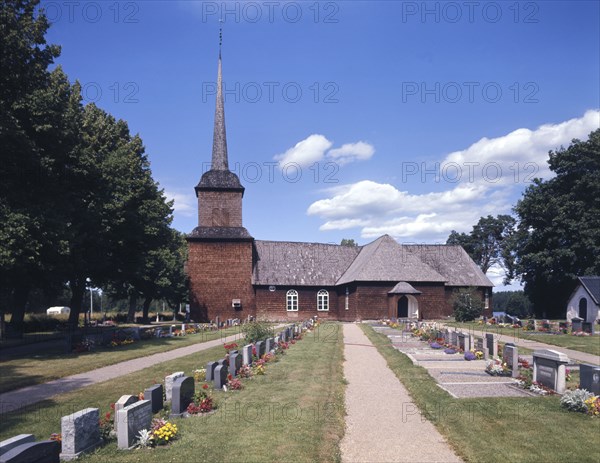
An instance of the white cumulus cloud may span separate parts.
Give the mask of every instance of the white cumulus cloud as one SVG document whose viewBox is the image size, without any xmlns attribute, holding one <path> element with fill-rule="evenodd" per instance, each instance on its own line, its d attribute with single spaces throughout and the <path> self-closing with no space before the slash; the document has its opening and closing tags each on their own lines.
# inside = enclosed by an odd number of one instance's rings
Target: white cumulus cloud
<svg viewBox="0 0 600 463">
<path fill-rule="evenodd" d="M 353 143 L 347 143 L 338 148 L 330 149 L 334 144 L 323 135 L 319 134 L 312 134 L 281 154 L 275 155 L 274 159 L 278 161 L 279 167 L 283 169 L 286 165 L 295 164 L 301 167 L 307 167 L 315 163 L 326 159 L 339 165 L 344 165 L 356 161 L 371 159 L 375 151 L 374 147 L 366 142 L 360 141 Z"/>
<path fill-rule="evenodd" d="M 324 136 L 319 134 L 313 134 L 299 142 L 293 147 L 289 149 L 284 153 L 274 156 L 274 159 L 279 162 L 279 167 L 283 169 L 286 165 L 294 163 L 297 164 L 301 167 L 306 167 L 311 165 L 316 162 L 320 161 L 324 157 L 325 153 L 333 144 Z"/>
<path fill-rule="evenodd" d="M 315 201 L 308 207 L 307 214 L 320 217 L 325 220 L 320 230 L 345 230 L 351 228 L 360 228 L 362 238 L 374 238 L 386 233 L 405 241 L 416 242 L 444 242 L 452 230 L 467 232 L 482 216 L 510 213 L 517 194 L 525 188 L 534 177 L 548 178 L 552 174 L 547 167 L 548 151 L 568 146 L 574 138 L 586 139 L 589 133 L 600 127 L 600 110 L 589 110 L 581 117 L 554 124 L 545 124 L 534 130 L 521 128 L 494 139 L 483 138 L 462 150 L 451 152 L 439 163 L 442 185 L 447 185 L 446 190 L 427 193 L 413 194 L 388 183 L 381 183 L 371 180 L 364 180 L 328 190 L 329 197 Z M 369 152 L 365 146 L 355 149 L 360 143 L 349 144 L 331 152 L 340 159 L 361 152 L 365 158 Z M 450 179 L 444 177 L 444 167 L 450 177 L 450 168 L 454 169 Z M 462 176 L 455 175 L 458 169 L 462 169 Z"/>
<path fill-rule="evenodd" d="M 343 145 L 339 148 L 332 149 L 327 153 L 327 157 L 341 165 L 347 164 L 351 162 L 370 159 L 373 155 L 375 151 L 374 146 L 362 141 L 355 143 L 348 143 Z"/>
<path fill-rule="evenodd" d="M 197 200 L 193 194 L 187 194 L 171 191 L 165 190 L 164 193 L 165 197 L 169 200 L 174 200 L 174 206 L 173 206 L 175 214 L 182 216 L 189 217 L 194 217 L 197 213 Z"/>
</svg>

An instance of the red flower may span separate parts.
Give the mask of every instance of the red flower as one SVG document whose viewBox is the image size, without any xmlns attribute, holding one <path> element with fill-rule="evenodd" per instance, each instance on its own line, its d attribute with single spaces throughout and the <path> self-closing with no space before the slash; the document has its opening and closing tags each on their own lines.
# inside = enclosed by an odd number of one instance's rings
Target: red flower
<svg viewBox="0 0 600 463">
<path fill-rule="evenodd" d="M 111 416 L 111 413 L 109 412 L 108 411 L 105 415 L 105 419 L 108 420 L 110 420 Z"/>
<path fill-rule="evenodd" d="M 111 402 L 110 407 L 113 411 L 115 409 L 115 405 L 116 404 L 112 403 Z"/>
<path fill-rule="evenodd" d="M 205 384 L 201 387 L 204 389 L 208 389 L 209 388 L 208 384 Z"/>
<path fill-rule="evenodd" d="M 230 374 L 228 374 L 227 379 L 230 380 L 232 379 L 232 375 Z"/>
</svg>

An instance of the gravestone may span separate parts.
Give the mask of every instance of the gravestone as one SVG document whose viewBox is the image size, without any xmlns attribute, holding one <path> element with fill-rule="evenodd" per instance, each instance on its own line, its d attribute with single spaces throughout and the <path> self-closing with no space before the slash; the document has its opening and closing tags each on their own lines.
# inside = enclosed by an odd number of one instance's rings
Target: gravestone
<svg viewBox="0 0 600 463">
<path fill-rule="evenodd" d="M 242 350 L 243 358 L 243 364 L 246 365 L 252 365 L 252 351 L 253 345 L 251 344 L 247 344 L 249 345 L 244 346 Z"/>
<path fill-rule="evenodd" d="M 495 358 L 498 356 L 498 346 L 496 336 L 492 333 L 485 333 L 486 346 L 489 352 L 490 357 Z"/>
<path fill-rule="evenodd" d="M 485 344 L 484 338 L 479 337 L 475 337 L 474 346 L 475 344 L 475 349 L 482 352 L 484 360 L 488 360 L 489 356 L 489 352 L 486 345 Z"/>
<path fill-rule="evenodd" d="M 590 392 L 596 395 L 600 395 L 600 366 L 594 365 L 584 364 L 580 364 L 580 388 L 585 389 Z"/>
<path fill-rule="evenodd" d="M 119 423 L 116 419 L 116 415 L 118 411 L 138 401 L 138 397 L 131 395 L 122 395 L 119 399 L 114 406 L 114 411 L 115 415 L 114 426 L 115 434 L 118 430 Z"/>
<path fill-rule="evenodd" d="M 62 445 L 57 441 L 49 440 L 47 441 L 24 443 L 9 450 L 0 457 L 0 462 L 5 463 L 59 463 L 61 458 L 60 450 Z"/>
<path fill-rule="evenodd" d="M 140 431 L 144 429 L 149 429 L 151 425 L 153 415 L 152 412 L 152 405 L 149 400 L 141 400 L 118 411 L 116 415 L 116 420 L 119 420 L 121 424 L 117 432 L 117 445 L 119 449 L 130 449 L 135 445 Z"/>
<path fill-rule="evenodd" d="M 217 366 L 218 366 L 218 362 L 217 362 L 211 361 L 213 362 L 208 362 L 206 368 L 206 375 L 205 379 L 207 383 L 208 382 L 213 381 L 214 377 L 214 372 Z"/>
<path fill-rule="evenodd" d="M 267 338 L 265 341 L 265 352 L 269 354 L 272 348 L 272 338 Z"/>
<path fill-rule="evenodd" d="M 217 366 L 223 366 L 228 367 L 228 365 L 229 363 L 227 358 L 222 358 L 217 361 Z"/>
<path fill-rule="evenodd" d="M 165 389 L 166 401 L 168 401 L 172 400 L 172 389 L 173 383 L 177 378 L 185 376 L 184 375 L 184 371 L 179 371 L 181 372 L 176 372 L 172 374 L 165 377 Z"/>
<path fill-rule="evenodd" d="M 569 358 L 563 353 L 554 350 L 546 349 L 541 350 L 535 350 L 533 353 L 533 380 L 543 385 L 552 389 L 560 394 L 564 393 L 566 386 L 566 366 L 569 362 Z"/>
<path fill-rule="evenodd" d="M 584 321 L 583 319 L 578 317 L 575 317 L 571 319 L 572 325 L 572 331 L 575 332 L 582 331 L 582 322 Z"/>
<path fill-rule="evenodd" d="M 283 342 L 288 342 L 287 331 L 288 330 L 283 330 L 281 333 L 281 338 Z"/>
<path fill-rule="evenodd" d="M 505 344 L 503 352 L 503 361 L 512 372 L 512 377 L 519 377 L 518 356 L 518 350 L 517 346 Z"/>
<path fill-rule="evenodd" d="M 228 367 L 225 365 L 218 365 L 215 370 L 213 381 L 214 389 L 222 389 L 227 383 Z"/>
<path fill-rule="evenodd" d="M 457 332 L 455 331 L 451 331 L 449 334 L 449 344 L 455 347 L 458 345 L 458 339 Z"/>
<path fill-rule="evenodd" d="M 593 334 L 594 334 L 594 330 L 593 323 L 591 322 L 582 322 L 582 331 L 586 333 Z"/>
<path fill-rule="evenodd" d="M 98 408 L 86 408 L 70 415 L 64 416 L 61 419 L 62 452 L 59 457 L 64 460 L 71 460 L 76 458 L 82 453 L 91 451 L 103 443 L 100 436 L 99 421 L 100 416 Z"/>
<path fill-rule="evenodd" d="M 274 337 L 274 344 L 276 348 L 279 344 L 280 340 L 280 336 L 278 335 Z"/>
<path fill-rule="evenodd" d="M 21 434 L 8 439 L 4 440 L 0 442 L 0 457 L 4 454 L 14 448 L 24 444 L 35 442 L 35 437 L 31 434 Z"/>
<path fill-rule="evenodd" d="M 188 405 L 192 402 L 195 390 L 194 382 L 194 378 L 190 377 L 180 377 L 175 380 L 173 384 L 173 396 L 171 404 L 171 417 L 180 417 L 186 412 Z"/>
<path fill-rule="evenodd" d="M 461 349 L 465 352 L 467 352 L 471 350 L 471 335 L 467 334 L 461 332 L 459 333 L 458 334 L 458 345 L 459 349 Z"/>
<path fill-rule="evenodd" d="M 162 409 L 164 405 L 163 400 L 163 388 L 162 384 L 156 384 L 144 390 L 144 397 L 146 400 L 150 400 L 152 407 L 152 414 L 158 413 Z"/>
<path fill-rule="evenodd" d="M 260 359 L 265 352 L 265 345 L 264 341 L 258 341 L 255 343 L 256 353 L 258 358 Z"/>
<path fill-rule="evenodd" d="M 231 354 L 230 352 L 229 359 L 229 374 L 231 374 L 233 378 L 234 377 L 236 376 L 242 361 L 241 355 L 239 353 L 235 353 Z"/>
</svg>

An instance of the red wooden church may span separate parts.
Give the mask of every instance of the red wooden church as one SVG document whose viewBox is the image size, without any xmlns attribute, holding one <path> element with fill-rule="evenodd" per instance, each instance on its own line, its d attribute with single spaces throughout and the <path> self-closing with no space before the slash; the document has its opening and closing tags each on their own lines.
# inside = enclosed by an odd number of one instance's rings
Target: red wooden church
<svg viewBox="0 0 600 463">
<path fill-rule="evenodd" d="M 346 320 L 392 318 L 435 319 L 451 315 L 453 310 L 450 301 L 455 288 L 475 286 L 491 315 L 491 282 L 460 246 L 438 245 L 401 245 L 387 234 L 364 246 L 355 247 L 315 243 L 255 240 L 242 225 L 242 201 L 245 190 L 236 174 L 229 171 L 222 87 L 222 65 L 219 53 L 217 92 L 211 169 L 203 174 L 195 189 L 198 200 L 198 226 L 187 236 L 189 255 L 187 267 L 190 280 L 191 318 L 197 321 L 253 317 L 271 320 L 303 319 L 316 315 L 323 319 Z"/>
</svg>

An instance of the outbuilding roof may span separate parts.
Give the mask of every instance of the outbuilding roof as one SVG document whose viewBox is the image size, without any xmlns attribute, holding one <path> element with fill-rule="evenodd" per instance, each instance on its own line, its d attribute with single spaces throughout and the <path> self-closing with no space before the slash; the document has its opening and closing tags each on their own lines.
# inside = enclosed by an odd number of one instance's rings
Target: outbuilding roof
<svg viewBox="0 0 600 463">
<path fill-rule="evenodd" d="M 578 279 L 597 305 L 600 305 L 600 276 L 584 276 L 582 277 L 578 277 Z"/>
</svg>

